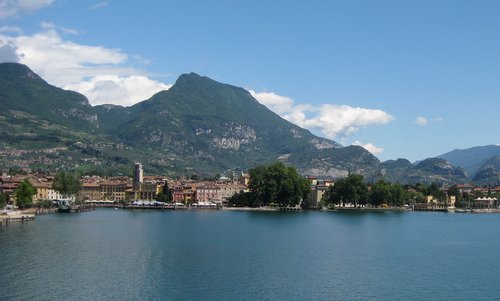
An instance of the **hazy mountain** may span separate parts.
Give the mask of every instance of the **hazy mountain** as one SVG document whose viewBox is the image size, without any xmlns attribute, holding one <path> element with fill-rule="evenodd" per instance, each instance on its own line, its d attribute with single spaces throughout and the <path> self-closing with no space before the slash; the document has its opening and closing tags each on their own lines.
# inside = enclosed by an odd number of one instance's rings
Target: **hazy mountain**
<svg viewBox="0 0 500 301">
<path fill-rule="evenodd" d="M 406 159 L 391 160 L 382 163 L 384 180 L 385 179 L 392 182 L 399 182 L 403 184 L 419 183 L 430 183 L 434 182 L 443 183 L 463 183 L 469 181 L 465 169 L 454 166 L 444 159 L 436 158 L 429 158 L 421 161 L 416 164 L 412 164 Z"/>
<path fill-rule="evenodd" d="M 448 161 L 453 165 L 461 167 L 465 169 L 469 175 L 474 176 L 475 174 L 484 162 L 494 156 L 500 155 L 500 146 L 496 145 L 489 145 L 485 146 L 479 146 L 466 149 L 456 149 L 452 151 L 439 156 L 437 157 L 444 159 Z"/>
<path fill-rule="evenodd" d="M 500 156 L 493 156 L 484 162 L 479 168 L 473 178 L 474 183 L 481 185 L 498 185 L 500 182 Z"/>
</svg>

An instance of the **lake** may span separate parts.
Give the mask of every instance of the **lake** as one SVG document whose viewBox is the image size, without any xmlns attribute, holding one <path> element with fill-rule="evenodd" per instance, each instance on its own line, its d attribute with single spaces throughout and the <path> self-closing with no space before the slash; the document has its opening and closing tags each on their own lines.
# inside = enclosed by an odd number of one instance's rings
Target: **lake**
<svg viewBox="0 0 500 301">
<path fill-rule="evenodd" d="M 220 211 L 166 211 L 98 209 L 94 211 L 77 214 L 55 214 L 38 216 L 34 222 L 14 223 L 0 228 L 0 300 L 374 300 L 498 300 L 500 296 L 500 260 L 500 215 L 409 212 L 246 212 Z"/>
</svg>

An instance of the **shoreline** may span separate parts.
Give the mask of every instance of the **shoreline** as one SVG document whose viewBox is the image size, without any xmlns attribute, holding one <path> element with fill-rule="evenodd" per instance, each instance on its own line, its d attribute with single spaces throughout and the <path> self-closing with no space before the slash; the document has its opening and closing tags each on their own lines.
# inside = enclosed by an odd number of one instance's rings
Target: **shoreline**
<svg viewBox="0 0 500 301">
<path fill-rule="evenodd" d="M 5 214 L 1 214 L 0 217 L 0 225 L 7 225 L 11 223 L 12 222 L 20 222 L 31 221 L 35 219 L 35 215 L 37 215 L 32 211 L 34 210 L 26 210 L 24 211 L 15 211 L 5 212 Z"/>
</svg>

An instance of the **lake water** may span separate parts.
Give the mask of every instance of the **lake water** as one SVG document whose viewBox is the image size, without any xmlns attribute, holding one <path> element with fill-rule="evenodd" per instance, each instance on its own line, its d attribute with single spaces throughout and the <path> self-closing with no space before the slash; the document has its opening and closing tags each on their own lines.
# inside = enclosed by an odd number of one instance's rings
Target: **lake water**
<svg viewBox="0 0 500 301">
<path fill-rule="evenodd" d="M 403 212 L 240 212 L 218 211 L 160 211 L 99 209 L 91 212 L 76 214 L 57 214 L 38 216 L 35 221 L 0 227 L 0 300 L 496 300 L 500 299 L 500 215 Z"/>
</svg>

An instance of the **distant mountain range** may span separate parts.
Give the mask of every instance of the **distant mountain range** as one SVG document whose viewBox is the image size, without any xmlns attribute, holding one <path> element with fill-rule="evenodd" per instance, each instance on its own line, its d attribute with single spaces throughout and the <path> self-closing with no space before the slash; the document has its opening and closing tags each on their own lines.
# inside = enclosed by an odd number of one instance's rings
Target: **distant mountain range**
<svg viewBox="0 0 500 301">
<path fill-rule="evenodd" d="M 457 149 L 439 156 L 438 157 L 448 161 L 455 166 L 459 166 L 465 169 L 469 175 L 471 180 L 476 183 L 485 185 L 489 184 L 492 185 L 500 183 L 500 145 L 488 145 L 486 146 L 479 146 L 466 149 Z"/>
<path fill-rule="evenodd" d="M 241 88 L 221 83 L 194 73 L 181 75 L 172 87 L 130 107 L 111 105 L 91 106 L 86 97 L 76 92 L 63 90 L 47 83 L 25 65 L 13 63 L 2 63 L 0 70 L 0 170 L 7 171 L 11 169 L 52 170 L 62 169 L 101 174 L 130 174 L 134 160 L 142 162 L 147 172 L 175 176 L 189 176 L 195 173 L 201 176 L 210 176 L 228 171 L 243 170 L 278 160 L 294 165 L 303 174 L 333 177 L 345 176 L 349 173 L 361 173 L 373 182 L 381 178 L 402 183 L 425 182 L 465 182 L 470 180 L 465 170 L 477 166 L 474 171 L 481 171 L 481 164 L 485 164 L 483 173 L 474 173 L 484 182 L 496 176 L 497 161 L 477 163 L 474 159 L 467 160 L 455 151 L 437 158 L 425 160 L 415 165 L 404 159 L 382 162 L 360 146 L 343 146 L 334 141 L 319 137 L 281 118 L 254 99 L 249 92 Z"/>
</svg>

